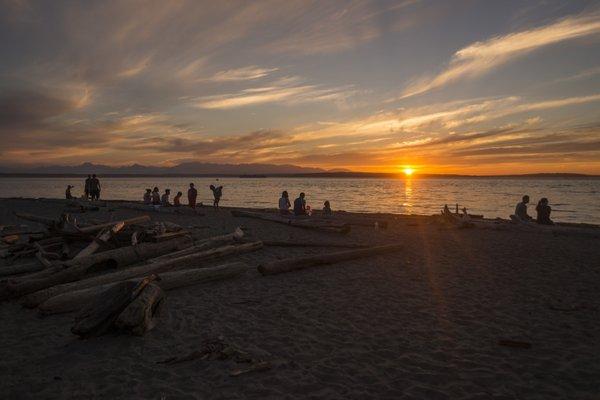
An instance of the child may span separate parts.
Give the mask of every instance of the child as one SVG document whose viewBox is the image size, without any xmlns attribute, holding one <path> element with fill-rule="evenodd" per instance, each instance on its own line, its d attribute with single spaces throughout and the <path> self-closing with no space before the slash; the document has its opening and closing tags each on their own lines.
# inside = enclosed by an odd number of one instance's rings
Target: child
<svg viewBox="0 0 600 400">
<path fill-rule="evenodd" d="M 323 214 L 326 216 L 331 216 L 332 214 L 332 210 L 330 206 L 330 203 L 327 199 L 324 203 Z"/>
<path fill-rule="evenodd" d="M 223 186 L 219 186 L 217 187 L 213 185 L 210 185 L 210 188 L 213 193 L 214 199 L 213 203 L 213 207 L 218 210 L 220 198 L 222 197 L 222 192 Z"/>
</svg>

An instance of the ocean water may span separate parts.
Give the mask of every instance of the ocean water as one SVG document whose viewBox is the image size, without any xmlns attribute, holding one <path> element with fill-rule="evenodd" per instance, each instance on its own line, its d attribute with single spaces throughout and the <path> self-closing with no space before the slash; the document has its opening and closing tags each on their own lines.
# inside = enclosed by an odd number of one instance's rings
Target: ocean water
<svg viewBox="0 0 600 400">
<path fill-rule="evenodd" d="M 508 218 L 524 193 L 531 196 L 530 215 L 535 215 L 534 207 L 540 197 L 549 197 L 553 220 L 567 222 L 582 222 L 600 224 L 600 179 L 523 179 L 489 178 L 433 179 L 413 177 L 400 179 L 281 178 L 219 178 L 218 183 L 224 186 L 221 205 L 260 208 L 277 207 L 281 191 L 288 190 L 292 201 L 302 191 L 306 193 L 307 203 L 314 209 L 321 209 L 325 200 L 329 200 L 333 209 L 346 211 L 427 214 L 438 213 L 445 203 L 452 209 L 457 202 L 461 208 L 466 206 L 470 213 L 483 215 L 490 218 L 499 217 Z M 213 197 L 208 185 L 216 183 L 216 178 L 178 177 L 106 177 L 101 179 L 103 199 L 141 200 L 145 189 L 157 186 L 161 190 L 170 188 L 173 196 L 178 190 L 184 193 L 183 202 L 187 203 L 186 192 L 190 182 L 194 182 L 198 191 L 198 200 L 210 205 Z M 32 197 L 63 198 L 65 189 L 68 184 L 75 186 L 72 192 L 78 196 L 83 192 L 83 179 L 67 177 L 0 177 L 0 197 Z"/>
</svg>

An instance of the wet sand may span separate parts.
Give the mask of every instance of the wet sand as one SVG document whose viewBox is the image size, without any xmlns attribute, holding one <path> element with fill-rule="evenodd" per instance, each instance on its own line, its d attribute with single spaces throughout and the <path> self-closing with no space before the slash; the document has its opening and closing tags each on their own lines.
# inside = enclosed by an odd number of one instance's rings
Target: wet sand
<svg viewBox="0 0 600 400">
<path fill-rule="evenodd" d="M 57 398 L 140 399 L 597 399 L 600 392 L 600 250 L 599 228 L 561 234 L 545 229 L 520 230 L 503 223 L 501 227 L 462 229 L 440 225 L 431 218 L 379 214 L 376 218 L 388 221 L 388 230 L 354 226 L 348 236 L 315 232 L 253 219 L 232 217 L 226 208 L 218 212 L 204 207 L 205 217 L 150 212 L 153 220 L 205 226 L 206 237 L 230 232 L 241 224 L 250 236 L 257 239 L 376 244 L 401 243 L 405 249 L 396 253 L 265 277 L 252 268 L 240 278 L 168 291 L 167 308 L 157 327 L 142 337 L 112 334 L 82 341 L 70 332 L 73 314 L 44 317 L 13 302 L 0 303 L 0 376 L 0 392 L 5 399 L 53 399 Z M 203 340 L 218 336 L 261 359 L 273 361 L 273 369 L 231 378 L 232 361 L 196 360 L 169 366 L 156 362 L 197 350 Z M 63 206 L 62 202 L 0 199 L 0 224 L 35 224 L 14 218 L 14 210 L 57 218 Z M 205 263 L 208 267 L 240 259 L 252 267 L 269 260 L 339 251 L 343 249 L 266 247 L 257 252 Z M 105 220 L 142 215 L 142 211 L 118 209 L 79 214 L 77 218 Z M 531 343 L 530 349 L 499 345 L 503 339 Z M 339 217 L 348 220 L 375 217 L 348 213 Z"/>
</svg>

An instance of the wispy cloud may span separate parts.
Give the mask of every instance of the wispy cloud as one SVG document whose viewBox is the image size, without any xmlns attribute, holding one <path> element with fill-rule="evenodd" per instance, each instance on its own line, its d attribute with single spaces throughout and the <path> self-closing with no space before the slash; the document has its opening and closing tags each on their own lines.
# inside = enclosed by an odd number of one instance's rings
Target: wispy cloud
<svg viewBox="0 0 600 400">
<path fill-rule="evenodd" d="M 408 97 L 423 93 L 449 84 L 459 80 L 475 78 L 485 74 L 491 70 L 516 58 L 523 56 L 540 48 L 561 42 L 600 33 L 600 14 L 565 18 L 555 23 L 532 29 L 497 37 L 481 42 L 474 43 L 456 52 L 446 69 L 435 76 L 422 78 L 411 84 L 403 91 L 402 97 Z"/>
<path fill-rule="evenodd" d="M 199 108 L 210 109 L 228 109 L 268 103 L 278 102 L 282 104 L 293 104 L 315 102 L 337 102 L 345 100 L 355 92 L 350 86 L 329 88 L 321 85 L 300 84 L 301 79 L 295 77 L 279 79 L 268 86 L 245 89 L 238 92 L 204 97 L 197 99 L 194 105 Z"/>
<path fill-rule="evenodd" d="M 235 69 L 230 69 L 218 72 L 208 79 L 208 80 L 216 82 L 239 81 L 249 80 L 253 80 L 261 78 L 266 76 L 273 72 L 277 71 L 279 68 L 264 68 L 256 66 L 248 66 L 244 67 Z"/>
</svg>

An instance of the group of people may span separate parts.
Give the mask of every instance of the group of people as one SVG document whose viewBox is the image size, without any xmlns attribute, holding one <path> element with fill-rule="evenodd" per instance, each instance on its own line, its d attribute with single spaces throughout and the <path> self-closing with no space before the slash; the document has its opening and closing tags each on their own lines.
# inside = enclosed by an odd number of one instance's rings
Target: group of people
<svg viewBox="0 0 600 400">
<path fill-rule="evenodd" d="M 553 221 L 550 219 L 551 209 L 549 205 L 549 200 L 546 198 L 541 198 L 538 203 L 535 209 L 537 214 L 535 220 L 538 224 L 549 225 L 554 225 Z M 534 220 L 527 212 L 527 205 L 530 201 L 530 197 L 528 195 L 524 195 L 521 202 L 519 202 L 516 206 L 514 215 L 511 215 L 511 219 L 516 220 L 520 222 L 530 222 Z"/>
<path fill-rule="evenodd" d="M 95 174 L 87 176 L 84 183 L 84 194 L 82 195 L 82 199 L 89 200 L 99 200 L 101 191 L 101 185 L 99 180 Z M 68 184 L 65 193 L 65 198 L 69 200 L 77 198 L 70 191 L 75 187 Z"/>
<path fill-rule="evenodd" d="M 149 205 L 168 207 L 173 206 L 178 207 L 182 206 L 181 199 L 183 194 L 180 190 L 175 196 L 172 204 L 170 201 L 171 190 L 167 188 L 161 196 L 158 186 L 152 189 L 146 189 L 143 198 L 144 204 Z M 197 202 L 197 197 L 198 193 L 194 183 L 190 183 L 187 193 L 188 202 L 188 206 L 192 208 L 196 208 Z M 219 203 L 222 196 L 223 186 L 210 185 L 210 188 L 213 193 L 214 200 L 213 201 L 213 207 L 218 210 L 219 207 Z M 202 207 L 202 202 L 198 204 Z"/>
<path fill-rule="evenodd" d="M 307 206 L 304 192 L 301 192 L 298 197 L 294 200 L 293 207 L 289 199 L 289 195 L 287 191 L 283 191 L 280 199 L 279 200 L 279 213 L 282 215 L 290 215 L 292 214 L 296 216 L 309 216 L 313 213 L 309 206 Z M 324 202 L 323 215 L 331 215 L 332 213 L 330 203 L 328 200 Z"/>
</svg>

